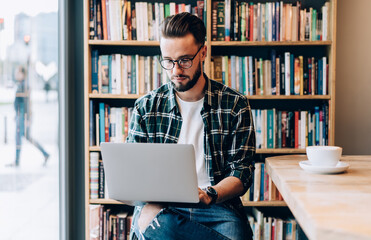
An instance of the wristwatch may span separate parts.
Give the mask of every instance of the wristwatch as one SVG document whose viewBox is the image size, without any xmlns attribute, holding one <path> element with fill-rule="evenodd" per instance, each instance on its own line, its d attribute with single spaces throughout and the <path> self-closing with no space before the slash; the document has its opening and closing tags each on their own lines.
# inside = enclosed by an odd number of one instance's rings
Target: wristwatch
<svg viewBox="0 0 371 240">
<path fill-rule="evenodd" d="M 217 203 L 216 202 L 218 197 L 218 193 L 217 192 L 213 187 L 209 186 L 210 187 L 207 187 L 206 191 L 207 195 L 211 197 L 212 199 L 209 205 Z"/>
</svg>

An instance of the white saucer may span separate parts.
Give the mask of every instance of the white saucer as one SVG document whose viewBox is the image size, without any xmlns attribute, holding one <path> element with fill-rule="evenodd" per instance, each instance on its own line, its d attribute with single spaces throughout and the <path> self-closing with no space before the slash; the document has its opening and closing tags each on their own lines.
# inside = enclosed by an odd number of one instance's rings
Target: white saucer
<svg viewBox="0 0 371 240">
<path fill-rule="evenodd" d="M 343 172 L 349 168 L 349 164 L 344 162 L 340 162 L 339 160 L 338 164 L 334 167 L 324 166 L 314 166 L 308 161 L 302 161 L 300 162 L 299 163 L 300 167 L 306 171 L 311 173 L 326 174 L 332 174 L 339 173 Z"/>
</svg>

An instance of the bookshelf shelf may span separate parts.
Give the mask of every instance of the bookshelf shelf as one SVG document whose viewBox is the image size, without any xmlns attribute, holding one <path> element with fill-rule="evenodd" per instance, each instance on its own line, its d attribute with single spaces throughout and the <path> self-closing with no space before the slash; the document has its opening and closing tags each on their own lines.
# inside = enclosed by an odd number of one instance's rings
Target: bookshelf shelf
<svg viewBox="0 0 371 240">
<path fill-rule="evenodd" d="M 335 100 L 336 38 L 337 0 L 300 2 L 304 8 L 315 8 L 319 11 L 318 5 L 329 3 L 328 14 L 328 29 L 326 41 L 212 41 L 214 35 L 212 22 L 213 16 L 213 4 L 215 5 L 216 0 L 204 0 L 204 5 L 207 9 L 205 18 L 207 22 L 207 38 L 205 44 L 207 47 L 207 55 L 204 66 L 204 71 L 210 78 L 218 80 L 223 78 L 216 78 L 215 74 L 217 67 L 226 69 L 232 61 L 231 57 L 251 57 L 254 65 L 252 69 L 254 82 L 253 90 L 244 91 L 250 101 L 251 109 L 258 110 L 270 110 L 274 109 L 276 112 L 268 116 L 282 116 L 282 119 L 276 118 L 277 127 L 272 132 L 284 131 L 278 127 L 278 121 L 284 123 L 283 118 L 285 111 L 286 125 L 290 123 L 292 128 L 293 123 L 288 120 L 289 115 L 307 111 L 313 113 L 316 107 L 327 105 L 327 112 L 322 117 L 326 116 L 328 120 L 328 145 L 334 145 L 335 128 Z M 127 107 L 132 107 L 134 101 L 144 95 L 141 94 L 122 94 L 124 87 L 121 83 L 121 94 L 112 94 L 92 93 L 92 88 L 98 86 L 102 87 L 102 71 L 99 79 L 97 72 L 93 72 L 98 69 L 102 70 L 98 58 L 94 58 L 94 66 L 93 63 L 93 57 L 103 55 L 111 55 L 113 60 L 113 55 L 121 55 L 122 59 L 128 59 L 136 55 L 142 57 L 158 55 L 160 43 L 155 41 L 119 40 L 115 41 L 111 40 L 92 40 L 90 37 L 91 32 L 90 17 L 90 2 L 102 2 L 98 1 L 84 0 L 84 94 L 85 158 L 85 231 L 86 239 L 90 239 L 90 204 L 97 205 L 117 205 L 118 208 L 124 207 L 124 203 L 110 199 L 91 199 L 90 170 L 90 154 L 96 155 L 100 150 L 99 143 L 97 143 L 96 135 L 89 135 L 94 131 L 101 130 L 100 125 L 95 123 L 101 118 L 101 112 L 98 111 L 101 104 L 116 108 Z M 308 60 L 299 60 L 304 64 L 298 68 L 304 72 L 304 65 L 305 61 L 309 62 L 310 57 L 312 60 L 311 69 L 316 68 L 312 72 L 312 85 L 305 85 L 308 91 L 299 91 L 302 93 L 321 92 L 314 88 L 319 86 L 313 84 L 318 76 L 320 76 L 316 69 L 319 64 L 319 59 L 326 57 L 325 65 L 321 70 L 326 69 L 328 75 L 322 75 L 329 82 L 325 86 L 327 91 L 322 91 L 328 95 L 282 95 L 282 93 L 294 93 L 291 91 L 282 91 L 282 87 L 289 89 L 295 89 L 291 86 L 287 88 L 287 77 L 292 85 L 292 74 L 295 79 L 295 58 L 301 57 Z M 277 63 L 276 79 L 284 79 L 284 81 L 276 81 L 276 86 L 281 86 L 280 91 L 281 95 L 250 95 L 258 93 L 259 87 L 262 93 L 270 93 L 270 90 L 265 91 L 265 86 L 270 86 L 269 81 L 265 81 L 266 77 L 261 77 L 262 73 L 268 75 L 269 70 L 263 71 L 270 68 L 265 66 L 270 66 L 268 61 L 274 62 L 273 57 L 278 58 Z M 267 155 L 300 154 L 305 154 L 304 144 L 298 146 L 302 148 L 265 148 L 272 145 L 262 145 L 256 151 L 257 157 L 261 157 L 262 162 Z M 249 201 L 242 204 L 246 207 L 288 207 L 284 201 Z M 143 84 L 144 79 L 139 79 L 138 74 L 136 75 L 137 85 L 136 91 L 142 93 L 146 91 L 139 91 Z M 132 67 L 126 66 L 126 73 L 128 73 L 130 68 L 133 71 L 140 60 L 133 58 Z M 292 0 L 285 0 L 281 2 L 292 6 L 296 5 Z M 236 90 L 242 83 L 242 86 L 252 86 L 243 82 L 235 83 Z M 132 2 L 131 10 L 134 11 L 136 1 L 121 1 L 122 2 Z M 269 1 L 257 0 L 252 4 L 259 3 L 274 2 L 273 0 Z M 148 72 L 148 65 L 143 64 L 140 69 Z M 287 66 L 292 68 L 288 75 L 284 74 Z M 224 58 L 224 64 L 216 61 L 217 58 Z M 92 82 L 93 75 L 96 82 L 97 77 L 101 85 Z M 190 1 L 192 7 L 200 1 Z M 259 116 L 267 119 L 268 112 Z M 256 75 L 264 80 L 258 83 Z M 286 135 L 287 139 L 292 139 L 293 135 Z M 94 128 L 90 127 L 90 122 L 94 122 Z M 264 134 L 268 133 L 268 126 L 264 126 L 266 130 Z M 234 82 L 238 79 L 235 71 Z M 244 58 L 238 66 L 243 65 Z M 155 1 L 145 1 L 149 3 L 155 3 Z M 102 117 L 106 120 L 107 113 Z M 258 63 L 262 65 L 255 69 Z M 122 73 L 121 77 L 122 83 L 124 78 Z M 288 53 L 289 57 L 287 59 L 285 53 Z M 290 38 L 293 39 L 304 39 L 302 38 Z M 273 37 L 264 39 L 275 39 Z M 303 80 L 301 87 L 305 84 Z M 271 87 L 274 93 L 274 86 Z M 231 71 L 229 68 L 229 73 L 231 76 Z M 314 120 L 311 124 L 313 128 Z M 89 145 L 94 143 L 94 147 Z M 238 1 L 229 1 L 233 3 Z M 162 76 L 159 78 L 163 81 Z M 120 29 L 118 25 L 116 29 Z M 101 88 L 98 90 L 103 92 Z M 92 113 L 89 109 L 93 109 Z M 307 66 L 309 70 L 309 63 Z"/>
<path fill-rule="evenodd" d="M 211 46 L 273 46 L 330 46 L 332 43 L 332 41 L 288 41 L 280 42 L 274 41 L 268 42 L 250 41 L 211 41 Z M 147 41 L 125 40 L 120 41 L 102 40 L 89 40 L 89 45 L 115 46 L 158 46 L 160 45 L 159 41 Z"/>
<path fill-rule="evenodd" d="M 244 201 L 243 204 L 243 206 L 248 207 L 284 207 L 288 205 L 283 201 Z M 125 205 L 122 202 L 110 199 L 90 199 L 90 204 L 106 204 Z"/>
<path fill-rule="evenodd" d="M 89 96 L 90 99 L 137 99 L 142 96 L 141 95 L 135 94 L 129 94 L 125 95 L 119 94 L 96 94 L 90 93 Z"/>
<path fill-rule="evenodd" d="M 143 41 L 125 40 L 119 41 L 101 40 L 89 40 L 89 45 L 93 45 L 110 46 L 141 46 L 139 47 L 152 46 L 158 47 L 160 46 L 159 41 Z"/>
<path fill-rule="evenodd" d="M 304 149 L 286 148 L 282 148 L 280 149 L 277 148 L 273 149 L 258 149 L 256 150 L 256 154 L 303 154 L 307 151 Z"/>
<path fill-rule="evenodd" d="M 245 96 L 249 99 L 253 99 L 270 100 L 278 100 L 282 99 L 291 100 L 327 100 L 331 99 L 331 96 L 327 95 L 255 95 L 251 96 Z"/>
<path fill-rule="evenodd" d="M 330 100 L 332 96 L 328 95 L 288 95 L 290 96 L 284 95 L 256 95 L 252 96 L 245 96 L 249 99 L 260 100 Z M 136 99 L 142 96 L 143 95 L 133 94 L 129 94 L 125 95 L 119 94 L 97 94 L 89 93 L 89 98 L 92 99 Z"/>
<path fill-rule="evenodd" d="M 89 151 L 100 151 L 100 147 L 98 146 L 90 146 L 89 149 Z"/>
<path fill-rule="evenodd" d="M 238 46 L 242 46 L 240 47 L 246 46 L 250 47 L 255 46 L 272 46 L 270 47 L 279 46 L 330 46 L 332 43 L 332 41 L 278 41 L 272 41 L 268 42 L 268 41 L 264 42 L 256 41 L 211 41 L 211 46 L 234 46 L 232 47 Z"/>
<path fill-rule="evenodd" d="M 276 149 L 257 149 L 256 152 L 258 154 L 303 154 L 305 153 L 305 149 L 284 148 L 280 149 L 274 148 Z M 89 151 L 100 151 L 100 147 L 98 146 L 89 146 Z"/>
<path fill-rule="evenodd" d="M 125 205 L 125 204 L 119 201 L 110 199 L 91 199 L 89 200 L 90 204 L 110 204 Z"/>
<path fill-rule="evenodd" d="M 248 207 L 285 207 L 288 205 L 283 201 L 243 201 L 243 206 Z"/>
</svg>

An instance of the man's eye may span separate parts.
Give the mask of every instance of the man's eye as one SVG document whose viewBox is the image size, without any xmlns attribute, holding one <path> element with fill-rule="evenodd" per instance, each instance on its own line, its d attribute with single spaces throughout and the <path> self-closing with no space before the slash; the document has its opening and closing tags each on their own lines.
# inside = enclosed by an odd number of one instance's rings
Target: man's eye
<svg viewBox="0 0 371 240">
<path fill-rule="evenodd" d="M 183 59 L 178 60 L 181 62 L 186 62 L 191 60 L 187 58 Z"/>
</svg>

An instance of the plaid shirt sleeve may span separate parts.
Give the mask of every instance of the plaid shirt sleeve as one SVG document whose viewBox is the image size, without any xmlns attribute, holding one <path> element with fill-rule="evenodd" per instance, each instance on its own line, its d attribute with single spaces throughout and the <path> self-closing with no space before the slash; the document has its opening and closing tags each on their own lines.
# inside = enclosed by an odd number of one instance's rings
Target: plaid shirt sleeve
<svg viewBox="0 0 371 240">
<path fill-rule="evenodd" d="M 245 97 L 241 97 L 237 102 L 236 107 L 233 108 L 231 112 L 230 130 L 231 138 L 230 148 L 228 150 L 228 156 L 225 172 L 226 177 L 229 176 L 233 176 L 238 178 L 242 181 L 245 191 L 251 186 L 252 182 L 252 178 L 254 167 L 252 159 L 255 152 L 255 134 L 251 112 L 249 104 Z"/>
<path fill-rule="evenodd" d="M 140 105 L 147 99 L 138 99 L 135 103 L 133 110 L 129 127 L 128 135 L 126 141 L 127 143 L 144 142 L 148 142 L 148 135 L 146 129 L 145 123 L 143 120 L 142 114 L 140 112 Z"/>
</svg>

